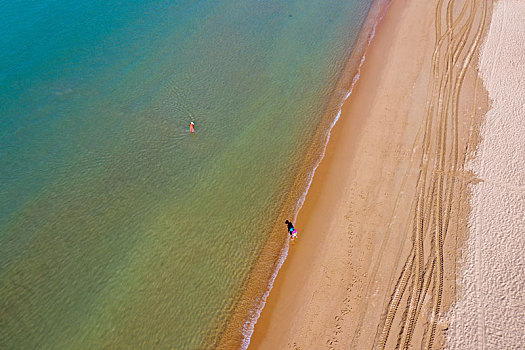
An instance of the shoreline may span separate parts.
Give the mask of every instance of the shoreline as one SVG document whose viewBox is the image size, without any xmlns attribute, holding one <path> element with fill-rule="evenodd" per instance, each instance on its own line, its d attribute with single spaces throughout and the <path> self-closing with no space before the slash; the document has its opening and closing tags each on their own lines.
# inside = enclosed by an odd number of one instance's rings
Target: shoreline
<svg viewBox="0 0 525 350">
<path fill-rule="evenodd" d="M 267 270 L 270 260 L 274 259 L 271 271 L 264 271 L 256 276 L 251 273 L 241 297 L 235 308 L 235 312 L 226 324 L 228 324 L 218 343 L 217 348 L 233 348 L 240 342 L 240 349 L 247 349 L 250 343 L 254 328 L 266 304 L 266 300 L 272 291 L 274 282 L 287 258 L 290 246 L 290 242 L 287 236 L 282 234 L 282 222 L 293 212 L 293 222 L 295 222 L 309 192 L 317 170 L 325 157 L 325 153 L 330 141 L 332 130 L 339 120 L 343 106 L 352 93 L 354 87 L 359 79 L 360 71 L 365 59 L 366 53 L 371 42 L 375 35 L 376 30 L 392 1 L 393 0 L 374 0 L 364 21 L 357 41 L 342 70 L 333 92 L 325 113 L 318 126 L 307 153 L 304 157 L 301 168 L 295 179 L 295 183 L 283 207 L 266 244 L 254 269 L 263 266 L 262 270 Z M 266 288 L 262 291 L 256 287 L 260 285 L 259 279 L 266 274 L 270 277 L 266 279 Z M 243 315 L 247 315 L 241 327 L 237 327 Z M 246 302 L 255 299 L 255 304 L 250 307 Z M 273 252 L 279 249 L 280 253 L 275 260 Z M 239 340 L 239 328 L 243 338 Z"/>
<path fill-rule="evenodd" d="M 347 100 L 351 95 L 355 86 L 359 80 L 362 66 L 366 58 L 366 53 L 369 46 L 375 35 L 376 30 L 391 4 L 391 0 L 375 0 L 370 9 L 360 34 L 357 45 L 352 52 L 351 57 L 347 62 L 343 70 L 342 77 L 339 81 L 333 95 L 331 105 L 335 104 L 339 105 L 337 113 L 331 122 L 327 134 L 318 136 L 325 139 L 321 151 L 308 175 L 307 185 L 299 198 L 296 202 L 296 206 L 294 212 L 293 222 L 296 222 L 308 194 L 311 188 L 316 172 L 326 155 L 326 150 L 330 141 L 332 130 L 338 122 L 341 116 L 343 107 Z M 278 260 L 277 265 L 269 281 L 267 289 L 258 305 L 250 312 L 250 316 L 243 326 L 243 340 L 241 344 L 241 349 L 247 349 L 250 345 L 252 335 L 255 327 L 266 304 L 267 299 L 271 292 L 278 274 L 286 260 L 290 247 L 290 240 L 286 240 Z M 340 99 L 340 91 L 346 91 L 344 98 Z M 353 69 L 356 59 L 361 57 L 356 68 Z M 325 114 L 329 118 L 334 114 L 329 112 Z M 367 24 L 372 26 L 372 28 L 367 28 Z M 277 227 L 281 226 L 278 220 Z M 306 155 L 305 160 L 310 158 Z M 348 83 L 350 77 L 352 82 Z M 349 72 L 354 72 L 351 76 Z"/>
<path fill-rule="evenodd" d="M 430 189 L 419 187 L 422 174 L 419 161 L 429 157 L 437 164 L 438 148 L 430 138 L 430 132 L 439 133 L 438 122 L 425 127 L 422 116 L 428 114 L 427 120 L 447 118 L 447 111 L 428 112 L 428 104 L 433 105 L 437 97 L 430 72 L 439 73 L 433 53 L 442 49 L 437 45 L 433 22 L 446 11 L 432 4 L 405 0 L 392 3 L 367 51 L 361 78 L 350 98 L 343 104 L 341 120 L 334 129 L 323 160 L 317 170 L 306 200 L 296 222 L 300 235 L 283 265 L 257 324 L 250 346 L 259 349 L 290 348 L 368 348 L 376 346 L 395 345 L 394 329 L 382 334 L 392 303 L 392 289 L 399 290 L 399 281 L 406 280 L 405 273 L 414 269 L 409 257 L 414 254 L 415 236 L 409 232 L 416 215 L 415 198 L 417 189 L 431 199 Z M 460 200 L 447 188 L 447 203 L 440 204 L 459 212 L 456 217 L 446 214 L 443 224 L 455 230 L 444 246 L 446 259 L 442 269 L 429 268 L 433 253 L 428 255 L 424 283 L 428 286 L 423 295 L 419 313 L 431 316 L 435 304 L 426 293 L 434 282 L 444 277 L 445 294 L 437 296 L 446 312 L 455 297 L 455 268 L 466 234 L 465 209 L 459 204 Z M 469 55 L 452 41 L 451 45 L 468 67 L 465 87 L 461 87 L 462 79 L 448 87 L 458 106 L 459 140 L 447 140 L 448 154 L 452 160 L 453 149 L 466 149 L 464 156 L 474 148 L 478 139 L 465 130 L 478 111 L 487 108 L 486 93 L 477 83 L 477 75 L 469 64 Z M 473 28 L 478 24 L 483 31 L 482 16 L 473 4 L 467 18 L 469 6 L 465 0 L 463 12 L 458 4 L 454 12 L 468 46 L 469 51 L 476 50 Z M 446 323 L 424 322 L 425 315 L 414 320 L 413 333 L 402 337 L 409 344 L 413 338 L 442 344 Z M 433 240 L 429 237 L 420 243 L 425 252 L 433 252 Z M 411 308 L 412 302 L 401 292 L 399 303 Z M 466 181 L 461 179 L 462 198 Z M 423 174 L 428 183 L 435 180 Z M 461 91 L 462 100 L 455 97 Z"/>
</svg>

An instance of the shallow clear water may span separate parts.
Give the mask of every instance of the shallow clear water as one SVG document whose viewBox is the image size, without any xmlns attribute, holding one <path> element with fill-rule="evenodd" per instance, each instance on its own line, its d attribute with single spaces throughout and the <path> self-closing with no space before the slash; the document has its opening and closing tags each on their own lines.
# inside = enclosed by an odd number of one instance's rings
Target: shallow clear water
<svg viewBox="0 0 525 350">
<path fill-rule="evenodd" d="M 203 348 L 215 340 L 227 320 L 293 181 L 369 8 L 371 1 L 172 1 L 0 1 L 0 308 L 0 349 L 43 348 Z M 188 135 L 188 123 L 195 120 L 197 133 Z"/>
</svg>

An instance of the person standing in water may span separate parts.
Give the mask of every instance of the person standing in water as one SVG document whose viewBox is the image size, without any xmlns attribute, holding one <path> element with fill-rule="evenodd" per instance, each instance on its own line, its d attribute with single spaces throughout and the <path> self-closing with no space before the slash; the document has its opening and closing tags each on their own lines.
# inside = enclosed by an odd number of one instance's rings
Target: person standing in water
<svg viewBox="0 0 525 350">
<path fill-rule="evenodd" d="M 195 126 L 195 124 L 192 120 L 190 123 L 190 133 L 195 133 L 194 124 Z"/>
<path fill-rule="evenodd" d="M 287 221 L 286 219 L 285 224 L 287 224 L 289 233 L 290 235 L 290 237 L 293 241 L 297 236 L 297 231 L 293 225 L 288 219 Z"/>
</svg>

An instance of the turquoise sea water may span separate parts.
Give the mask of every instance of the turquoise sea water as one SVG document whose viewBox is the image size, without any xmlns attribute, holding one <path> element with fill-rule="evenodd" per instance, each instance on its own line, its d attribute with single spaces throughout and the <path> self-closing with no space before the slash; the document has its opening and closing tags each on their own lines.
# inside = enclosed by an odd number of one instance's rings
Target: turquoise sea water
<svg viewBox="0 0 525 350">
<path fill-rule="evenodd" d="M 268 237 L 312 139 L 371 4 L 372 0 L 302 1 L 59 1 L 0 1 L 0 349 L 160 348 L 193 349 L 213 347 L 240 296 L 241 289 Z M 198 133 L 189 136 L 188 123 L 194 119 Z"/>
</svg>

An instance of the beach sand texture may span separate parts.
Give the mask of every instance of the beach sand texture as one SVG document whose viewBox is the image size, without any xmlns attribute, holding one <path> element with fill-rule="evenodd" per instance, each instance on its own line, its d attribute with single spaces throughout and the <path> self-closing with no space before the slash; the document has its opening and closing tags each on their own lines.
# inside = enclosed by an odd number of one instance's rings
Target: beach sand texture
<svg viewBox="0 0 525 350">
<path fill-rule="evenodd" d="M 490 27 L 479 61 L 480 74 L 492 103 L 481 128 L 481 140 L 474 158 L 468 165 L 479 179 L 471 185 L 472 196 L 470 200 L 472 210 L 469 220 L 470 231 L 464 260 L 458 300 L 450 312 L 451 325 L 448 337 L 448 347 L 452 349 L 522 349 L 525 345 L 525 228 L 525 52 L 525 1 L 501 0 L 495 6 Z"/>
<path fill-rule="evenodd" d="M 477 129 L 488 105 L 488 97 L 477 75 L 477 60 L 480 46 L 490 21 L 492 2 L 473 0 L 446 0 L 424 1 L 399 0 L 393 1 L 366 53 L 360 79 L 342 110 L 341 119 L 334 129 L 323 161 L 318 169 L 297 223 L 301 235 L 280 271 L 252 338 L 251 349 L 298 349 L 443 348 L 448 322 L 441 317 L 448 311 L 456 295 L 457 263 L 467 234 L 468 198 L 468 183 L 474 180 L 471 172 L 463 168 L 479 140 Z"/>
</svg>

